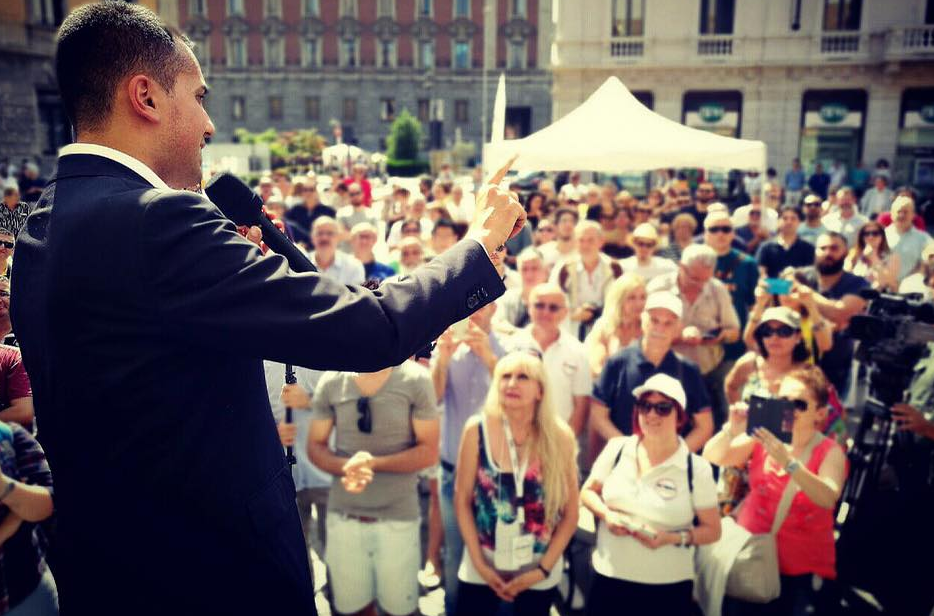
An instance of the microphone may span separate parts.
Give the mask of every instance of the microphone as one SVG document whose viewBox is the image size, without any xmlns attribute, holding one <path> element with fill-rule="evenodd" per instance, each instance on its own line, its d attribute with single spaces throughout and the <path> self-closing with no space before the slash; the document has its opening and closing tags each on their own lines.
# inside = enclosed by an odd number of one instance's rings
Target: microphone
<svg viewBox="0 0 934 616">
<path fill-rule="evenodd" d="M 307 257 L 267 218 L 262 209 L 263 203 L 259 196 L 243 182 L 232 174 L 225 172 L 212 177 L 205 186 L 205 193 L 227 218 L 239 226 L 258 226 L 261 230 L 263 240 L 270 249 L 287 259 L 292 270 L 298 272 L 313 272 L 317 270 Z"/>
</svg>

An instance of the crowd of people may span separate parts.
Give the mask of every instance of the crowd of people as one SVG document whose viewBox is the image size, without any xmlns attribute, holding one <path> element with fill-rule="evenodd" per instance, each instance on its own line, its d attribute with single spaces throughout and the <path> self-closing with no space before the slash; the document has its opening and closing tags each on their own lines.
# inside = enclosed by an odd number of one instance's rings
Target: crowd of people
<svg viewBox="0 0 934 616">
<path fill-rule="evenodd" d="M 768 533 L 786 492 L 796 493 L 776 536 L 782 594 L 765 607 L 725 595 L 716 613 L 805 614 L 815 602 L 815 578 L 835 579 L 834 516 L 847 477 L 848 413 L 856 376 L 849 320 L 867 308 L 862 289 L 934 296 L 934 247 L 911 188 L 890 189 L 888 172 L 858 173 L 859 187 L 819 169 L 807 180 L 797 160 L 783 182 L 750 174 L 743 184 L 749 203 L 719 201 L 715 185 L 701 176 L 690 182 L 672 173 L 641 199 L 613 183 L 584 184 L 578 172 L 541 180 L 523 196 L 528 218 L 525 228 L 490 256 L 506 285 L 506 294 L 441 334 L 430 354 L 375 373 L 320 372 L 296 367 L 295 379 L 286 380 L 284 364 L 265 362 L 268 393 L 283 446 L 295 449 L 294 484 L 309 553 L 325 559 L 329 600 L 340 614 L 416 614 L 422 585 L 442 584 L 446 614 L 494 613 L 501 602 L 512 603 L 517 615 L 546 615 L 559 594 L 589 614 L 689 613 L 696 608 L 695 550 L 720 541 L 723 515 L 751 533 Z M 386 183 L 357 163 L 349 173 L 291 175 L 279 170 L 259 179 L 255 191 L 322 274 L 343 284 L 376 287 L 385 280 L 403 277 L 460 241 L 471 219 L 481 175 L 457 178 L 448 169 L 414 183 Z M 0 612 L 54 613 L 43 522 L 52 515 L 52 483 L 33 416 L 30 385 L 12 335 L 0 350 L 0 554 Z M 24 164 L 25 188 L 8 178 L 0 211 L 0 259 L 8 276 L 18 233 L 36 197 L 37 170 Z M 588 592 L 567 581 L 567 551 L 587 516 L 596 521 Z M 788 401 L 795 410 L 786 441 L 764 428 L 747 429 L 751 402 L 760 398 Z M 895 412 L 905 428 L 934 439 L 931 410 L 909 402 Z M 0 328 L 9 336 L 9 279 L 0 275 Z M 427 495 L 427 540 L 423 546 L 420 494 Z"/>
</svg>

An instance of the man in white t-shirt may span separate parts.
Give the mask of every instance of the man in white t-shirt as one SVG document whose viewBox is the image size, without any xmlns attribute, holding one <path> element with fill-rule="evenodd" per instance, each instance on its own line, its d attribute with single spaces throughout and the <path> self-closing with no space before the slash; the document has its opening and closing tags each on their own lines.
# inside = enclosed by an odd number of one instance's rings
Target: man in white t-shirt
<svg viewBox="0 0 934 616">
<path fill-rule="evenodd" d="M 530 350 L 540 354 L 546 369 L 549 385 L 553 394 L 554 411 L 571 426 L 576 435 L 580 435 L 586 425 L 588 398 L 591 388 L 589 366 L 583 344 L 572 336 L 562 331 L 561 324 L 568 315 L 567 299 L 559 286 L 553 283 L 542 283 L 531 290 L 529 304 L 531 324 L 514 335 L 507 341 L 507 351 Z"/>
<path fill-rule="evenodd" d="M 650 223 L 643 223 L 638 225 L 631 235 L 635 255 L 618 261 L 623 269 L 623 273 L 636 273 L 648 282 L 657 276 L 677 271 L 677 266 L 672 260 L 654 255 L 658 247 L 658 234 L 654 226 Z"/>
</svg>

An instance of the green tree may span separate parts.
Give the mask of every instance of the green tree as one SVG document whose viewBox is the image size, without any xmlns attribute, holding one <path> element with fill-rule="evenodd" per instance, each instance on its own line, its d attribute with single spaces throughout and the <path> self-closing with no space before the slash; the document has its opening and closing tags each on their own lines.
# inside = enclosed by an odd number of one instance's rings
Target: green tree
<svg viewBox="0 0 934 616">
<path fill-rule="evenodd" d="M 419 152 L 419 147 L 422 137 L 422 127 L 419 121 L 405 109 L 404 109 L 393 122 L 387 141 L 388 150 L 387 154 L 390 161 L 417 161 Z"/>
</svg>

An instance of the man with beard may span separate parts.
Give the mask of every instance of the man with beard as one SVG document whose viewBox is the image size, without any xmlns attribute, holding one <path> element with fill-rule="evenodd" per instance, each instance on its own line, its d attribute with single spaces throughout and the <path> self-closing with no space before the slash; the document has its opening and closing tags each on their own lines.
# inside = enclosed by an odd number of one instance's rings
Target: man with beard
<svg viewBox="0 0 934 616">
<path fill-rule="evenodd" d="M 577 243 L 574 233 L 579 217 L 577 210 L 572 208 L 561 208 L 555 212 L 554 217 L 556 232 L 556 239 L 539 247 L 546 269 L 549 273 L 555 265 L 577 254 L 576 247 Z"/>
<path fill-rule="evenodd" d="M 849 383 L 849 375 L 853 352 L 853 342 L 846 330 L 851 317 L 863 311 L 866 302 L 859 295 L 860 290 L 870 286 L 865 278 L 842 271 L 847 250 L 847 242 L 842 234 L 834 232 L 826 232 L 818 237 L 815 254 L 815 267 L 801 268 L 796 275 L 798 280 L 814 289 L 814 299 L 822 316 L 835 324 L 832 348 L 821 356 L 818 363 L 837 390 L 841 398 L 845 397 Z"/>
</svg>

